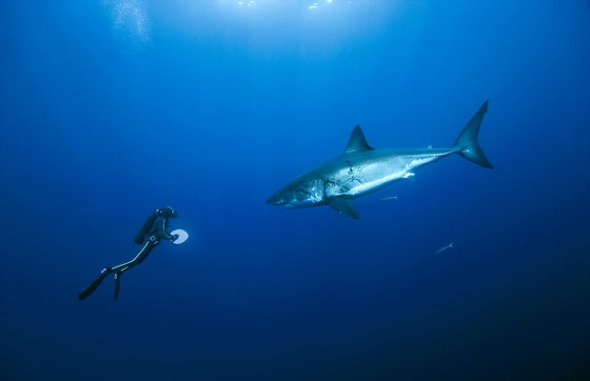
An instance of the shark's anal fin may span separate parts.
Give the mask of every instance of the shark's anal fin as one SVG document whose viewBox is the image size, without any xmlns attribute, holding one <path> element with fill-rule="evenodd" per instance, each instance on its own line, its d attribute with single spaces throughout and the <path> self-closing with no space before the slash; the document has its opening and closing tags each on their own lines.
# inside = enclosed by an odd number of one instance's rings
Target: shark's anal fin
<svg viewBox="0 0 590 381">
<path fill-rule="evenodd" d="M 361 218 L 358 212 L 355 208 L 353 204 L 351 199 L 344 198 L 340 197 L 329 197 L 326 201 L 328 205 L 341 214 L 348 217 L 356 219 Z"/>
</svg>

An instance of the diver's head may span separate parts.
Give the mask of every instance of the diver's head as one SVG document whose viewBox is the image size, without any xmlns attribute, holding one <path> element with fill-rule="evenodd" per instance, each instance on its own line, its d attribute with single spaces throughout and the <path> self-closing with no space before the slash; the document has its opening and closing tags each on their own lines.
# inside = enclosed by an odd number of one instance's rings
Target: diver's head
<svg viewBox="0 0 590 381">
<path fill-rule="evenodd" d="M 176 210 L 169 206 L 165 206 L 167 207 L 160 208 L 159 211 L 160 215 L 161 215 L 166 218 L 177 218 L 178 214 Z"/>
</svg>

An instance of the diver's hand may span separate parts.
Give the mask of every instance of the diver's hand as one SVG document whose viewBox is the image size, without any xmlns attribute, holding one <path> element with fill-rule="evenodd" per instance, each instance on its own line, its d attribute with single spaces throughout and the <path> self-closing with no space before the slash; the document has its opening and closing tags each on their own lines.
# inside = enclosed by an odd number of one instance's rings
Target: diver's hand
<svg viewBox="0 0 590 381">
<path fill-rule="evenodd" d="M 179 237 L 179 234 L 173 234 L 172 236 L 172 240 L 171 240 L 172 242 L 176 241 Z"/>
</svg>

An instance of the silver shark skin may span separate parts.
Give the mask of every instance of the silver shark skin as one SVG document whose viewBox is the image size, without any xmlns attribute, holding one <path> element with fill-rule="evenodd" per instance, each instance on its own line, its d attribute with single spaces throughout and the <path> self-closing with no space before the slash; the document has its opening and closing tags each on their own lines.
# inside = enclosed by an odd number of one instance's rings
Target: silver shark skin
<svg viewBox="0 0 590 381">
<path fill-rule="evenodd" d="M 359 215 L 352 203 L 352 199 L 364 196 L 402 179 L 413 179 L 415 170 L 455 153 L 486 168 L 493 168 L 478 143 L 477 138 L 482 120 L 487 108 L 487 100 L 464 128 L 454 146 L 446 148 L 406 149 L 383 149 L 375 150 L 368 145 L 360 127 L 356 126 L 352 133 L 345 152 L 339 156 L 298 177 L 280 189 L 267 200 L 267 204 L 282 205 L 287 208 L 301 208 L 328 205 L 345 216 L 358 219 Z"/>
</svg>

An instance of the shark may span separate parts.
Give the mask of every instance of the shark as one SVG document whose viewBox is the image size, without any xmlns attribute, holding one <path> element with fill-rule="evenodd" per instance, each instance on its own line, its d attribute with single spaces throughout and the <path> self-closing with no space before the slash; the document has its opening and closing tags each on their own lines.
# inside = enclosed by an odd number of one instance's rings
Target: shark
<svg viewBox="0 0 590 381">
<path fill-rule="evenodd" d="M 416 170 L 451 155 L 456 154 L 485 168 L 493 169 L 478 141 L 479 130 L 488 107 L 487 99 L 477 112 L 465 126 L 452 147 L 432 148 L 434 147 L 410 149 L 374 149 L 368 144 L 361 128 L 357 125 L 353 130 L 345 150 L 342 154 L 299 176 L 281 188 L 265 202 L 270 205 L 282 206 L 286 208 L 306 208 L 327 205 L 344 216 L 356 219 L 361 218 L 353 203 L 353 199 L 365 196 L 403 179 L 414 179 Z"/>
</svg>

